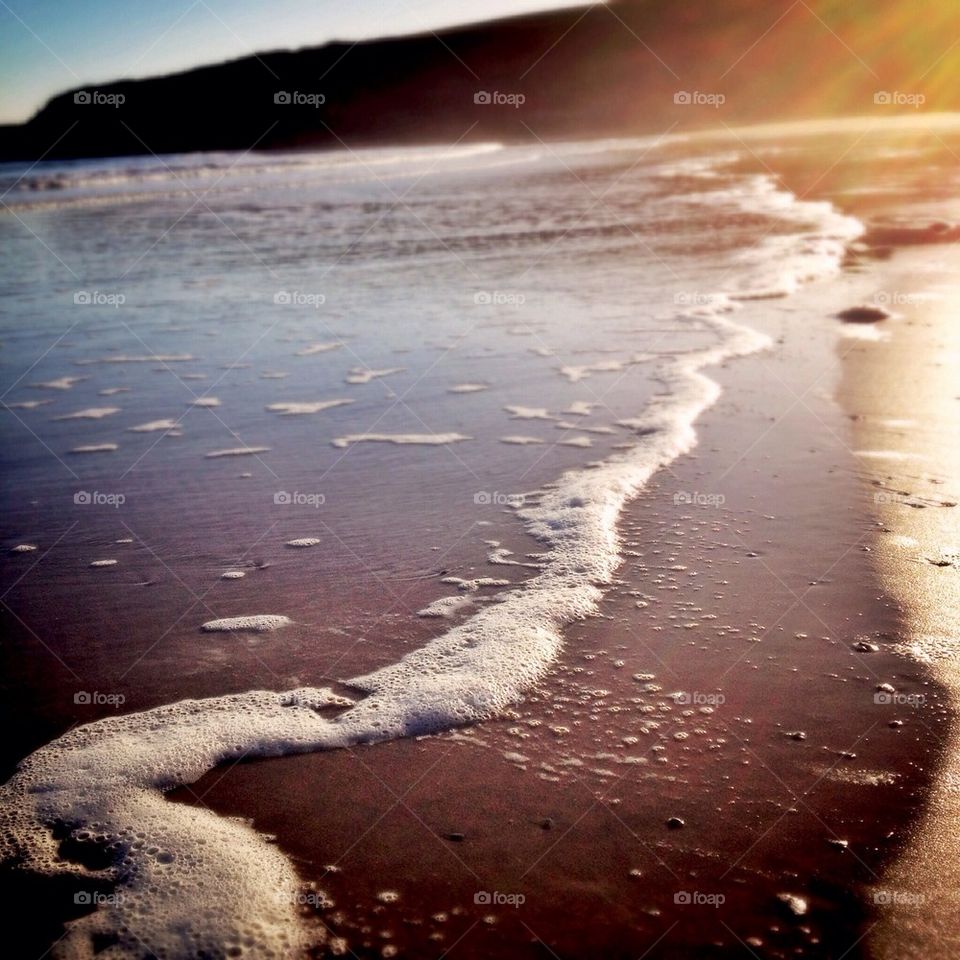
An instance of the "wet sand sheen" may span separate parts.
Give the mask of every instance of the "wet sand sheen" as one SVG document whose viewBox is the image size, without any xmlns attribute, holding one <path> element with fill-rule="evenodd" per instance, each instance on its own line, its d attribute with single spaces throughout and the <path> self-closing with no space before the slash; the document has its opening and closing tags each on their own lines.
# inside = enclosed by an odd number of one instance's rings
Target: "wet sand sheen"
<svg viewBox="0 0 960 960">
<path fill-rule="evenodd" d="M 956 656 L 960 642 L 960 580 L 955 566 L 939 561 L 943 552 L 960 544 L 960 478 L 960 407 L 954 358 L 960 355 L 960 333 L 955 322 L 960 299 L 956 293 L 935 300 L 917 298 L 902 322 L 888 325 L 888 339 L 848 354 L 840 396 L 847 410 L 854 416 L 853 432 L 857 446 L 905 454 L 906 459 L 864 462 L 866 489 L 881 525 L 872 549 L 876 569 L 885 591 L 897 601 L 903 613 L 903 653 L 927 663 L 931 678 L 947 692 L 942 710 L 937 710 L 924 690 L 915 702 L 903 691 L 889 695 L 902 698 L 898 712 L 934 741 L 946 735 L 944 750 L 923 819 L 909 836 L 901 857 L 874 883 L 873 896 L 880 920 L 869 935 L 873 953 L 884 960 L 960 955 L 960 930 L 955 909 L 960 882 L 960 740 L 960 662 Z M 934 248 L 939 263 L 932 269 L 930 249 L 899 252 L 884 271 L 886 288 L 909 291 L 952 284 L 960 268 L 960 254 L 953 248 Z"/>
</svg>

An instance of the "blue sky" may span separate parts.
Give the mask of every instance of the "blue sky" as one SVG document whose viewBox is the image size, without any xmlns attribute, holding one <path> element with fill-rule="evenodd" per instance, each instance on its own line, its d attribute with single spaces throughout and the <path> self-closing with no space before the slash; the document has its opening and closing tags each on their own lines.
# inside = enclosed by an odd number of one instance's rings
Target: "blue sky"
<svg viewBox="0 0 960 960">
<path fill-rule="evenodd" d="M 0 122 L 18 122 L 31 116 L 51 95 L 66 89 L 126 77 L 148 76 L 235 57 L 256 51 L 314 45 L 333 39 L 356 39 L 415 31 L 544 8 L 577 5 L 585 0 L 485 0 L 482 4 L 465 0 L 0 0 Z"/>
</svg>

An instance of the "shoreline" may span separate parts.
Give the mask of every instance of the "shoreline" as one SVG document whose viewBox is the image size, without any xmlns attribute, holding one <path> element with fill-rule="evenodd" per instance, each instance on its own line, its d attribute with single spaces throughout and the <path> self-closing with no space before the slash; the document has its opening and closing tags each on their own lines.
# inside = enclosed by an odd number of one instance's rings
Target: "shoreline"
<svg viewBox="0 0 960 960">
<path fill-rule="evenodd" d="M 831 330 L 842 353 L 861 346 L 840 338 L 836 310 L 863 299 L 875 277 L 849 273 L 772 306 L 768 333 L 786 339 L 775 354 L 746 357 L 708 372 L 725 388 L 720 400 L 698 420 L 699 446 L 653 478 L 623 515 L 624 561 L 595 618 L 569 629 L 561 659 L 541 686 L 502 718 L 437 736 L 217 770 L 170 799 L 210 806 L 222 814 L 250 817 L 257 829 L 277 835 L 307 883 L 335 904 L 317 911 L 334 940 L 340 936 L 358 956 L 378 955 L 379 941 L 363 929 L 384 927 L 400 952 L 425 953 L 429 942 L 471 956 L 534 956 L 540 932 L 549 950 L 579 956 L 726 956 L 741 949 L 823 955 L 865 955 L 861 939 L 872 915 L 866 892 L 897 857 L 931 787 L 928 771 L 943 744 L 891 724 L 890 710 L 873 702 L 876 684 L 891 681 L 900 690 L 922 690 L 937 704 L 922 667 L 886 649 L 883 639 L 900 631 L 896 604 L 878 597 L 868 546 L 874 519 L 863 509 L 843 411 L 829 396 L 841 373 Z M 774 402 L 790 424 L 728 459 L 751 422 L 760 432 Z M 692 576 L 702 577 L 713 624 L 670 588 Z M 472 897 L 491 890 L 526 897 L 523 907 L 490 911 Z M 727 497 L 728 505 L 677 506 L 674 496 L 691 491 Z M 821 388 L 796 403 L 811 370 L 833 362 Z M 725 898 L 722 910 L 675 902 L 682 893 Z M 865 636 L 883 647 L 867 659 L 850 648 Z M 729 623 L 753 622 L 755 636 L 738 636 Z M 695 705 L 719 694 L 727 699 L 707 713 Z M 553 885 L 564 876 L 578 893 L 572 900 Z M 401 892 L 396 904 L 378 900 L 384 888 Z M 692 709 L 681 709 L 676 692 L 689 692 Z M 665 827 L 673 815 L 685 821 L 682 830 Z M 308 822 L 319 801 L 323 816 Z"/>
</svg>

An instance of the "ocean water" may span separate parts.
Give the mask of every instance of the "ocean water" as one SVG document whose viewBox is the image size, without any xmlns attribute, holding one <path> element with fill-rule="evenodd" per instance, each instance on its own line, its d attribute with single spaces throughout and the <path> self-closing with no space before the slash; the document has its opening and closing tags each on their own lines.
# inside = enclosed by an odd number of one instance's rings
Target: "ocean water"
<svg viewBox="0 0 960 960">
<path fill-rule="evenodd" d="M 244 824 L 167 802 L 162 794 L 228 760 L 302 752 L 428 733 L 485 719 L 516 701 L 549 670 L 564 642 L 564 625 L 591 616 L 619 564 L 617 516 L 646 480 L 696 444 L 696 419 L 719 395 L 710 367 L 775 345 L 751 325 L 770 302 L 834 275 L 865 226 L 824 199 L 807 199 L 780 186 L 764 159 L 804 167 L 806 140 L 769 132 L 759 139 L 672 138 L 524 147 L 488 145 L 314 155 L 151 158 L 0 169 L 3 318 L 3 581 L 13 642 L 3 653 L 9 710 L 29 720 L 8 746 L 8 765 L 30 753 L 0 792 L 0 854 L 39 871 L 108 879 L 116 891 L 70 927 L 54 953 L 85 956 L 108 937 L 115 956 L 137 956 L 143 942 L 161 956 L 287 956 L 304 948 L 308 937 L 296 908 L 299 879 L 282 852 Z M 88 854 L 63 857 L 63 836 Z M 236 891 L 227 907 L 210 891 Z"/>
</svg>

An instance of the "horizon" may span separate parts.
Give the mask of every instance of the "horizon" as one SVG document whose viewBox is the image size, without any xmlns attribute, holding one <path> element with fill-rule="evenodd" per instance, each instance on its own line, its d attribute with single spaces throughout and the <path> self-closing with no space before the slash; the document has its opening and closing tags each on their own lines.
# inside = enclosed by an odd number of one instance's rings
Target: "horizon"
<svg viewBox="0 0 960 960">
<path fill-rule="evenodd" d="M 51 0 L 0 0 L 0 22 L 7 28 L 0 32 L 0 125 L 25 123 L 56 95 L 81 86 L 168 75 L 266 52 L 303 49 L 333 42 L 353 42 L 426 33 L 536 12 L 584 6 L 584 0 L 490 0 L 481 14 L 463 0 L 425 0 L 416 4 L 402 0 L 364 0 L 348 11 L 329 0 L 279 0 L 268 9 L 248 0 L 179 0 L 175 9 L 139 5 L 131 17 L 118 0 L 89 0 L 65 10 Z M 71 50 L 78 37 L 83 39 L 83 50 Z"/>
</svg>

